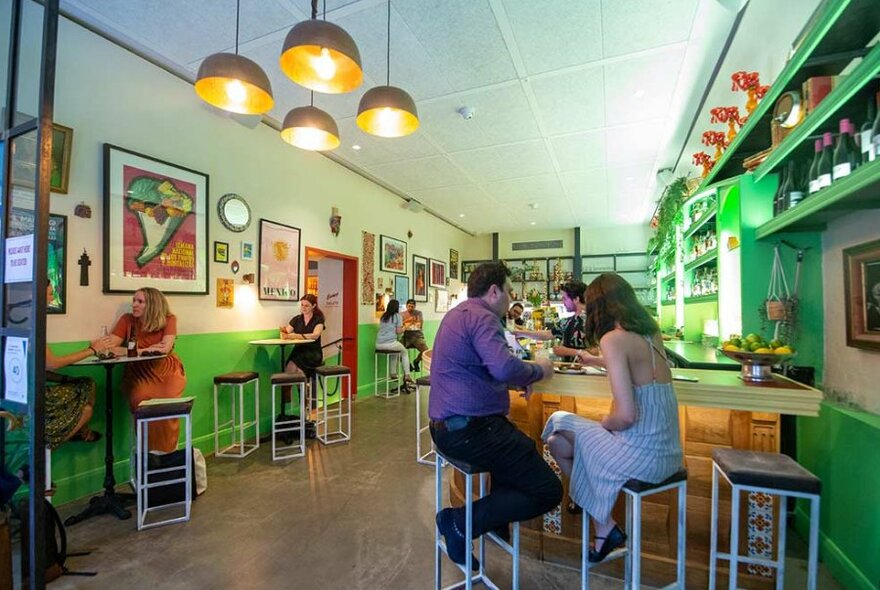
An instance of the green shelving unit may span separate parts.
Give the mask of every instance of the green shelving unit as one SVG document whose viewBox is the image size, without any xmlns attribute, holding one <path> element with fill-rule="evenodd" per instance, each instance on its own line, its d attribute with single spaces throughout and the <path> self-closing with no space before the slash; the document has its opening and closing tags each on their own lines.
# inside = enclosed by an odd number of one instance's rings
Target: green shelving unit
<svg viewBox="0 0 880 590">
<path fill-rule="evenodd" d="M 704 265 L 717 259 L 718 256 L 717 249 L 715 249 L 704 254 L 689 263 L 685 264 L 684 269 L 685 272 L 689 272 L 694 270 Z"/>
<path fill-rule="evenodd" d="M 686 231 L 685 230 L 682 237 L 686 240 L 690 238 L 701 229 L 710 221 L 713 221 L 717 212 L 717 205 L 712 205 L 700 218 L 700 219 L 690 225 Z"/>
</svg>

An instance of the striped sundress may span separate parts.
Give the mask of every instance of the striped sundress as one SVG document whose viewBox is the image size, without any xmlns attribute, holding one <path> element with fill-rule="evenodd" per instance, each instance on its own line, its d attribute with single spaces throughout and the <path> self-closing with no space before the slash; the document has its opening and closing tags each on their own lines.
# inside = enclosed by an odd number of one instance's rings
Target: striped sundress
<svg viewBox="0 0 880 590">
<path fill-rule="evenodd" d="M 682 468 L 683 458 L 679 434 L 678 403 L 671 383 L 659 383 L 655 382 L 634 387 L 633 392 L 637 413 L 635 423 L 626 430 L 610 432 L 599 423 L 569 412 L 558 411 L 551 415 L 542 434 L 544 441 L 556 431 L 569 431 L 575 434 L 575 446 L 569 494 L 574 501 L 599 522 L 607 522 L 617 497 L 623 486 L 630 478 L 657 484 Z M 654 364 L 654 346 L 649 337 L 645 337 L 652 349 L 652 367 Z"/>
</svg>

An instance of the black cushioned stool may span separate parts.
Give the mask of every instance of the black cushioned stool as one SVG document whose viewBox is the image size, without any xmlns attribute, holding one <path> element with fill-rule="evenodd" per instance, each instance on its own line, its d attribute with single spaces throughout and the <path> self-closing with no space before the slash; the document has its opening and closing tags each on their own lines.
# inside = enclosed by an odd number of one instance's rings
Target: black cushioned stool
<svg viewBox="0 0 880 590">
<path fill-rule="evenodd" d="M 316 428 L 318 440 L 324 445 L 328 445 L 347 441 L 351 439 L 351 371 L 348 367 L 340 365 L 326 365 L 315 368 L 318 385 L 318 419 Z M 340 397 L 333 410 L 329 409 L 329 398 L 332 394 L 327 391 L 328 380 L 335 381 Z M 333 430 L 329 430 L 330 420 L 335 421 L 337 427 Z M 345 381 L 345 390 L 341 389 L 343 380 Z"/>
<path fill-rule="evenodd" d="M 137 502 L 137 529 L 141 530 L 158 526 L 189 521 L 193 494 L 192 483 L 193 466 L 192 439 L 192 423 L 191 416 L 193 399 L 185 400 L 165 401 L 153 404 L 142 402 L 134 412 L 136 431 L 136 452 L 135 487 Z M 184 447 L 185 457 L 183 465 L 156 469 L 149 469 L 149 451 L 148 430 L 149 422 L 183 418 L 185 435 Z M 168 486 L 177 486 L 184 485 L 184 497 L 180 501 L 154 506 L 150 506 L 149 495 L 151 489 Z M 171 512 L 172 516 L 147 521 L 149 514 L 158 512 Z M 151 477 L 173 472 L 181 472 L 178 477 L 151 480 Z"/>
<path fill-rule="evenodd" d="M 786 527 L 783 507 L 779 523 L 777 542 L 777 558 L 773 560 L 739 555 L 740 492 L 757 492 L 786 497 L 794 497 L 810 500 L 811 508 L 809 542 L 807 590 L 816 590 L 817 585 L 819 514 L 821 486 L 819 479 L 788 456 L 780 454 L 730 449 L 714 449 L 713 454 L 712 496 L 709 589 L 714 589 L 717 572 L 717 559 L 729 560 L 729 589 L 735 590 L 737 586 L 738 567 L 741 563 L 768 566 L 776 569 L 776 590 L 782 590 L 784 584 L 785 562 Z M 732 487 L 730 537 L 729 554 L 717 551 L 718 516 L 718 477 L 719 473 Z"/>
<path fill-rule="evenodd" d="M 303 375 L 287 373 L 276 373 L 270 377 L 272 401 L 272 455 L 273 461 L 302 457 L 305 453 L 306 392 L 306 377 Z M 277 388 L 288 386 L 297 390 L 297 394 L 299 411 L 298 416 L 282 420 L 276 420 L 276 401 L 279 397 Z M 289 432 L 298 434 L 294 443 L 287 445 L 278 445 L 276 435 Z M 283 412 L 283 399 L 280 403 Z"/>
<path fill-rule="evenodd" d="M 405 373 L 402 366 L 398 367 L 398 374 L 392 378 L 390 370 L 392 357 L 396 357 L 399 364 L 403 362 L 408 362 L 405 355 L 401 355 L 400 351 L 382 350 L 376 349 L 374 359 L 374 373 L 375 377 L 374 386 L 374 396 L 386 399 L 397 397 L 400 395 L 400 390 L 404 383 L 403 378 Z M 384 363 L 385 369 L 384 376 L 380 376 L 379 370 L 381 362 L 380 359 L 384 359 Z M 384 387 L 384 391 L 380 392 L 380 387 Z M 402 356 L 404 360 L 400 360 Z"/>
<path fill-rule="evenodd" d="M 255 372 L 248 371 L 244 372 L 233 372 L 220 375 L 214 377 L 214 419 L 215 457 L 228 457 L 243 458 L 259 448 L 259 375 Z M 231 419 L 221 424 L 219 420 L 219 399 L 220 391 L 226 386 L 230 389 L 231 411 Z M 245 422 L 245 386 L 254 383 L 253 403 L 254 407 L 254 416 L 252 420 Z M 231 444 L 221 449 L 219 441 L 220 430 L 230 426 L 232 438 Z M 252 426 L 254 430 L 254 441 L 246 444 L 245 433 Z"/>
<path fill-rule="evenodd" d="M 493 532 L 485 533 L 478 540 L 480 568 L 476 576 L 472 569 L 472 542 L 467 542 L 466 562 L 464 566 L 455 564 L 465 577 L 464 582 L 458 582 L 443 588 L 441 581 L 441 554 L 446 552 L 446 547 L 438 529 L 435 525 L 435 590 L 447 590 L 463 586 L 468 590 L 472 588 L 474 583 L 481 583 L 486 587 L 498 590 L 498 586 L 488 577 L 485 571 L 486 556 L 485 545 L 485 537 L 488 537 L 512 557 L 512 590 L 519 590 L 519 585 L 520 522 L 512 523 L 512 545 L 506 542 Z M 443 510 L 442 497 L 443 467 L 447 464 L 465 476 L 465 539 L 473 539 L 473 475 L 479 475 L 479 499 L 486 494 L 487 472 L 482 472 L 474 466 L 460 461 L 455 461 L 444 456 L 436 450 L 435 475 L 435 490 L 436 512 Z"/>
<path fill-rule="evenodd" d="M 422 409 L 421 392 L 423 387 L 430 389 L 430 374 L 416 379 L 416 444 L 417 448 L 416 457 L 418 463 L 429 465 L 434 465 L 436 460 L 434 456 L 435 452 L 433 441 L 431 441 L 430 450 L 424 453 L 422 451 L 422 441 L 426 432 L 430 440 L 430 420 L 422 421 Z"/>
</svg>

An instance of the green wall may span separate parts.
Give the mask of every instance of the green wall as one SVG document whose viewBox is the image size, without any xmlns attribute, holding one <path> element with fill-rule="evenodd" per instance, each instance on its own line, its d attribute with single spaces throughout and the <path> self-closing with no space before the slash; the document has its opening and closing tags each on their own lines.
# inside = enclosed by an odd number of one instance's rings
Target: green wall
<svg viewBox="0 0 880 590">
<path fill-rule="evenodd" d="M 685 313 L 684 336 L 685 340 L 697 342 L 701 342 L 703 333 L 705 320 L 718 318 L 718 304 L 716 300 L 705 301 L 689 303 L 686 302 L 684 308 Z"/>
<path fill-rule="evenodd" d="M 174 348 L 184 363 L 188 383 L 184 395 L 196 397 L 193 412 L 193 443 L 206 455 L 214 453 L 213 422 L 213 376 L 232 371 L 257 371 L 260 375 L 260 433 L 265 434 L 271 430 L 271 405 L 269 376 L 280 369 L 278 348 L 248 345 L 249 340 L 277 337 L 277 330 L 267 330 L 203 334 L 179 335 Z M 55 503 L 64 503 L 96 492 L 102 487 L 104 439 L 96 443 L 67 443 L 52 453 L 52 478 L 57 488 Z M 130 427 L 131 417 L 127 401 L 117 389 L 122 372 L 118 369 L 114 375 L 115 380 L 114 415 L 113 421 L 115 466 L 114 471 L 118 482 L 127 481 L 129 472 Z M 378 324 L 371 323 L 358 325 L 358 372 L 357 399 L 373 396 L 373 368 L 374 346 Z M 99 395 L 95 413 L 90 424 L 95 431 L 106 432 L 104 416 L 104 371 L 100 368 L 71 367 L 61 371 L 68 374 L 93 377 L 98 383 Z M 57 355 L 82 349 L 87 343 L 70 342 L 51 345 Z M 440 321 L 427 321 L 425 325 L 425 335 L 430 347 Z M 221 401 L 221 418 L 229 409 L 229 398 L 227 393 Z M 22 440 L 19 433 L 9 440 Z"/>
<path fill-rule="evenodd" d="M 822 480 L 820 547 L 822 561 L 843 587 L 852 590 L 880 589 L 880 485 L 880 416 L 848 408 L 829 402 L 823 402 L 819 418 L 798 418 L 798 461 Z M 797 526 L 802 535 L 807 539 L 809 508 L 807 502 L 798 505 Z"/>
</svg>

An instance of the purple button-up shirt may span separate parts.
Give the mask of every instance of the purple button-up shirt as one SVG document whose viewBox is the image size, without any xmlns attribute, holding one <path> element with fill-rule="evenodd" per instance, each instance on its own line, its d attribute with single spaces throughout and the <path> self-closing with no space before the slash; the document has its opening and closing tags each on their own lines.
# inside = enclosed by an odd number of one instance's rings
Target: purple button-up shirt
<svg viewBox="0 0 880 590">
<path fill-rule="evenodd" d="M 430 371 L 431 387 L 429 401 L 429 415 L 432 420 L 442 420 L 456 415 L 471 416 L 506 415 L 510 406 L 508 386 L 526 386 L 543 378 L 543 370 L 537 365 L 524 362 L 512 354 L 505 339 L 501 320 L 481 298 L 470 298 L 448 312 L 442 321 L 434 342 Z"/>
</svg>

